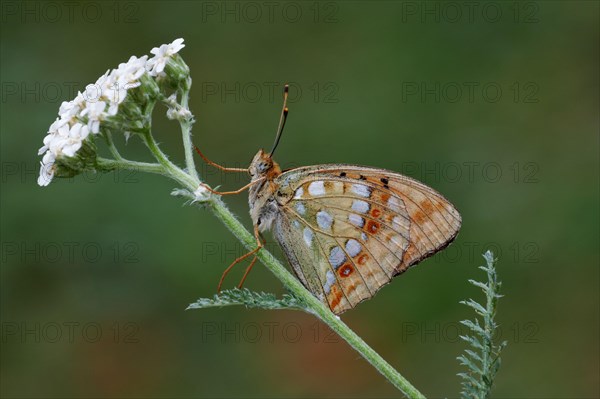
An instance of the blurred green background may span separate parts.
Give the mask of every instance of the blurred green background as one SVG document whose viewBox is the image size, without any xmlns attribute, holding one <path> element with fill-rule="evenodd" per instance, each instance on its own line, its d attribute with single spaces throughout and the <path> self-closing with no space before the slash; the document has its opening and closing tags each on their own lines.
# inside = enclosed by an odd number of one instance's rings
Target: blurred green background
<svg viewBox="0 0 600 399">
<path fill-rule="evenodd" d="M 429 397 L 457 397 L 459 390 L 457 355 L 464 349 L 457 321 L 472 316 L 458 301 L 481 294 L 466 279 L 483 278 L 481 253 L 490 248 L 497 252 L 504 294 L 499 310 L 502 338 L 509 341 L 495 391 L 497 398 L 599 398 L 599 235 L 598 2 L 404 2 L 382 1 L 314 2 L 24 2 L 3 1 L 2 6 L 1 49 L 1 316 L 2 320 L 1 395 L 5 397 L 396 397 L 400 394 L 353 351 L 308 315 L 287 311 L 266 311 L 232 308 L 185 312 L 186 305 L 199 297 L 213 295 L 222 270 L 244 250 L 214 217 L 168 196 L 175 184 L 158 176 L 127 173 L 81 176 L 39 188 L 36 183 L 41 142 L 61 103 L 130 56 L 148 54 L 151 48 L 183 36 L 186 46 L 181 53 L 193 72 L 191 108 L 195 115 L 194 140 L 213 160 L 230 165 L 246 165 L 258 148 L 271 146 L 280 108 L 280 92 L 285 81 L 292 84 L 289 120 L 276 158 L 284 167 L 337 162 L 355 163 L 397 170 L 429 184 L 450 199 L 463 214 L 463 227 L 454 245 L 387 285 L 376 297 L 342 316 L 347 323 Z M 165 151 L 178 161 L 182 160 L 179 128 L 159 113 L 155 132 Z M 256 266 L 246 287 L 282 294 L 281 284 L 262 266 Z M 202 165 L 199 170 L 211 184 L 235 189 L 245 183 L 243 176 L 224 176 Z M 250 228 L 246 194 L 225 200 Z M 148 159 L 144 148 L 134 138 L 124 150 L 133 159 Z M 233 288 L 244 270 L 240 266 L 225 283 Z"/>
</svg>

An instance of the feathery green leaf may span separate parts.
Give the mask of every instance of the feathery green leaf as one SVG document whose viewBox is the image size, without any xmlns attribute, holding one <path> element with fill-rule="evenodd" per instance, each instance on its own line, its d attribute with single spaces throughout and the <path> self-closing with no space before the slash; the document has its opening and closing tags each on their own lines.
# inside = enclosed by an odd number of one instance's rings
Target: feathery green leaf
<svg viewBox="0 0 600 399">
<path fill-rule="evenodd" d="M 506 341 L 496 344 L 493 338 L 498 325 L 494 321 L 498 299 L 502 296 L 498 293 L 502 284 L 497 280 L 497 275 L 495 267 L 495 260 L 491 252 L 487 251 L 483 256 L 486 261 L 486 266 L 478 267 L 487 273 L 488 283 L 469 280 L 472 285 L 481 288 L 486 298 L 485 306 L 471 299 L 459 302 L 472 308 L 478 316 L 482 318 L 483 326 L 478 319 L 461 321 L 470 331 L 470 335 L 460 335 L 461 339 L 469 344 L 472 349 L 466 349 L 463 355 L 457 357 L 459 363 L 467 368 L 467 372 L 458 374 L 462 380 L 461 399 L 486 399 L 490 398 L 495 376 L 501 364 L 500 353 L 507 344 Z"/>
<path fill-rule="evenodd" d="M 214 307 L 220 307 L 236 305 L 243 305 L 249 308 L 274 309 L 291 309 L 308 311 L 300 300 L 293 296 L 285 293 L 281 299 L 277 299 L 274 294 L 259 292 L 254 292 L 247 289 L 236 289 L 226 290 L 214 295 L 214 298 L 199 298 L 196 302 L 189 305 L 186 309 L 198 309 Z"/>
</svg>

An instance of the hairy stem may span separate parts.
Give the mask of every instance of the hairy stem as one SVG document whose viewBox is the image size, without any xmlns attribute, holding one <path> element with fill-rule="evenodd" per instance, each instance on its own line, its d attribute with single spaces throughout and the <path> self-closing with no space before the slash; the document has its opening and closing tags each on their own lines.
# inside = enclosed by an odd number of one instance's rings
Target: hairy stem
<svg viewBox="0 0 600 399">
<path fill-rule="evenodd" d="M 121 155 L 116 147 L 112 136 L 112 132 L 108 130 L 105 133 L 105 139 L 106 139 L 109 150 L 115 159 L 121 161 L 125 159 L 121 156 Z"/>
<path fill-rule="evenodd" d="M 191 137 L 191 127 L 193 123 L 193 117 L 185 120 L 180 120 L 180 124 L 182 133 L 182 138 L 186 163 L 186 170 L 194 179 L 199 181 L 198 173 L 195 166 L 193 148 Z M 186 109 L 188 109 L 189 93 L 191 86 L 191 78 L 188 78 L 184 89 L 181 90 L 181 106 Z"/>
<path fill-rule="evenodd" d="M 144 141 L 146 145 L 159 163 L 167 171 L 167 175 L 175 180 L 192 192 L 197 188 L 200 182 L 198 178 L 195 178 L 186 173 L 170 161 L 166 155 L 161 151 L 152 135 L 148 133 L 143 135 Z"/>
<path fill-rule="evenodd" d="M 163 175 L 168 177 L 172 177 L 169 174 L 161 164 L 151 163 L 132 161 L 121 158 L 120 160 L 115 160 L 98 157 L 98 160 L 97 160 L 99 168 L 104 171 L 110 171 L 114 170 L 125 169 L 129 170 Z"/>
</svg>

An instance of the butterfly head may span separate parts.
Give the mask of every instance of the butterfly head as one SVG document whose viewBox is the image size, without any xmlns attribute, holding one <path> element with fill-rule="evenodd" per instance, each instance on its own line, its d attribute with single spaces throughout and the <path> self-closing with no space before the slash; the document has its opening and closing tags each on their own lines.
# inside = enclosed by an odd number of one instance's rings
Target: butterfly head
<svg viewBox="0 0 600 399">
<path fill-rule="evenodd" d="M 262 149 L 260 149 L 253 159 L 248 169 L 252 181 L 260 179 L 271 180 L 280 175 L 281 174 L 281 170 L 278 164 L 272 160 L 272 156 L 279 143 L 288 114 L 287 102 L 289 89 L 289 85 L 284 85 L 283 106 L 272 150 L 268 154 Z"/>
<path fill-rule="evenodd" d="M 265 153 L 263 149 L 260 149 L 254 157 L 252 161 L 248 170 L 252 180 L 263 179 L 269 180 L 274 178 L 281 174 L 281 170 L 278 164 L 272 159 L 271 154 Z"/>
</svg>

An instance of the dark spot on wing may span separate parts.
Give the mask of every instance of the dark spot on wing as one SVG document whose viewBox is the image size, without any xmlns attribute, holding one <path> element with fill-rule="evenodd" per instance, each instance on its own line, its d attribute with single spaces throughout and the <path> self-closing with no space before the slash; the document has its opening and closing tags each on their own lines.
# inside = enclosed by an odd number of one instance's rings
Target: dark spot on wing
<svg viewBox="0 0 600 399">
<path fill-rule="evenodd" d="M 379 230 L 380 224 L 372 220 L 371 220 L 369 221 L 368 221 L 366 226 L 366 230 L 371 233 L 375 233 Z"/>
<path fill-rule="evenodd" d="M 339 270 L 339 275 L 344 278 L 349 276 L 350 275 L 354 272 L 354 268 L 349 264 L 345 263 Z"/>
</svg>

